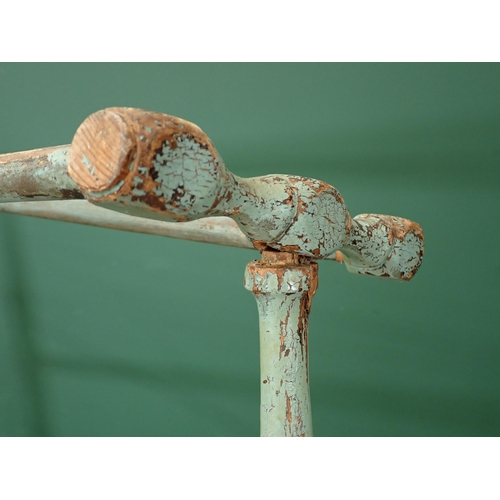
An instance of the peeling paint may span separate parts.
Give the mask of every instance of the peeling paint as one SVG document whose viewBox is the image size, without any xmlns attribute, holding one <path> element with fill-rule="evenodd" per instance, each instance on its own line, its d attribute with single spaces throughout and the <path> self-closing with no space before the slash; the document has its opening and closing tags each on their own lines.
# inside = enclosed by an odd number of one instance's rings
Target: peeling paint
<svg viewBox="0 0 500 500">
<path fill-rule="evenodd" d="M 341 250 L 344 262 L 349 272 L 357 274 L 362 274 L 384 278 L 390 278 L 407 281 L 413 277 L 421 265 L 424 252 L 424 238 L 422 229 L 419 225 L 407 219 L 392 216 L 369 214 L 362 214 L 354 218 L 349 240 Z"/>
<path fill-rule="evenodd" d="M 69 172 L 91 202 L 104 207 L 136 216 L 166 221 L 185 222 L 205 217 L 224 216 L 231 217 L 259 251 L 271 249 L 317 259 L 329 258 L 345 263 L 347 270 L 354 273 L 406 281 L 412 278 L 423 260 L 423 234 L 419 225 L 405 219 L 382 215 L 364 214 L 351 218 L 342 197 L 335 187 L 318 180 L 278 174 L 246 179 L 234 175 L 226 168 L 222 159 L 206 134 L 194 124 L 173 116 L 129 108 L 110 108 L 91 115 L 80 127 L 74 137 L 69 156 Z"/>
<path fill-rule="evenodd" d="M 260 261 L 251 262 L 247 267 L 245 275 L 245 287 L 253 293 L 256 298 L 259 314 L 261 365 L 261 379 L 266 382 L 261 385 L 261 436 L 312 436 L 312 422 L 308 370 L 308 319 L 312 299 L 317 287 L 317 263 L 311 262 L 297 255 L 273 251 L 264 251 Z M 288 283 L 295 283 L 291 288 Z"/>
</svg>

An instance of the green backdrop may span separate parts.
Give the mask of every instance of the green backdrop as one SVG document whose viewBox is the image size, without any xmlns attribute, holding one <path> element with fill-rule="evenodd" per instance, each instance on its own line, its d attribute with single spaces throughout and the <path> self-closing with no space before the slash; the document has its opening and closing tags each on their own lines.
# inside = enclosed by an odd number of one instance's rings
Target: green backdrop
<svg viewBox="0 0 500 500">
<path fill-rule="evenodd" d="M 245 177 L 284 172 L 322 179 L 340 190 L 352 215 L 369 212 L 403 216 L 421 223 L 427 247 L 422 267 L 410 283 L 400 284 L 351 275 L 339 263 L 320 262 L 320 283 L 310 318 L 310 375 L 315 435 L 322 436 L 473 436 L 500 435 L 500 339 L 497 273 L 500 168 L 500 66 L 496 64 L 0 64 L 0 154 L 69 143 L 77 127 L 90 113 L 109 106 L 139 107 L 175 115 L 196 123 L 210 136 L 231 171 Z M 228 248 L 0 213 L 0 434 L 6 436 L 257 436 L 259 432 L 259 361 L 257 308 L 253 296 L 242 287 L 245 264 L 259 255 L 256 251 Z"/>
</svg>

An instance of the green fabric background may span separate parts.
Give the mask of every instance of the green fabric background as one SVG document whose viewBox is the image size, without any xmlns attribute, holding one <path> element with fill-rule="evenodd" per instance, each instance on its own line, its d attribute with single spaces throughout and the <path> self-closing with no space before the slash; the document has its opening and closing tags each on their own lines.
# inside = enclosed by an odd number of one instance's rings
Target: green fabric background
<svg viewBox="0 0 500 500">
<path fill-rule="evenodd" d="M 369 212 L 403 216 L 421 223 L 427 240 L 423 266 L 411 282 L 400 284 L 351 275 L 340 264 L 320 262 L 320 283 L 310 318 L 310 375 L 315 435 L 322 436 L 496 436 L 500 435 L 500 390 L 499 265 L 500 65 L 494 64 L 164 64 L 0 64 L 0 154 L 69 143 L 77 127 L 90 113 L 109 106 L 130 106 L 168 113 L 196 123 L 209 135 L 231 171 L 245 177 L 275 173 L 295 174 L 322 179 L 340 190 L 352 215 Z M 245 263 L 258 257 L 258 252 L 175 240 L 0 213 L 0 434 L 6 436 L 257 436 L 259 432 L 259 361 L 257 308 L 253 296 L 242 287 Z"/>
</svg>

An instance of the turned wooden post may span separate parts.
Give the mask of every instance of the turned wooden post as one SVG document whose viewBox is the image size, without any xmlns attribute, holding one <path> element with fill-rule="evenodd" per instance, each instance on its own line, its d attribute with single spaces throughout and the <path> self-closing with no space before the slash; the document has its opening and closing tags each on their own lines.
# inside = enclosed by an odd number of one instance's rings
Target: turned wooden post
<svg viewBox="0 0 500 500">
<path fill-rule="evenodd" d="M 308 345 L 308 319 L 313 296 L 316 290 L 318 281 L 318 264 L 292 253 L 269 251 L 263 251 L 261 261 L 254 261 L 248 264 L 245 275 L 245 287 L 253 293 L 257 301 L 259 316 L 260 342 L 261 403 L 260 414 L 261 436 L 288 437 L 309 437 L 313 435 L 309 380 Z"/>
</svg>

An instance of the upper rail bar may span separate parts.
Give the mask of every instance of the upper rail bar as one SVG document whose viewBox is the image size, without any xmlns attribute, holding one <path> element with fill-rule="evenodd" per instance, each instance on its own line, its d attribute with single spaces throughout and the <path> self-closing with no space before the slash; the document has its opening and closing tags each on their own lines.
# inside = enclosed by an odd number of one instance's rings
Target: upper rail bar
<svg viewBox="0 0 500 500">
<path fill-rule="evenodd" d="M 130 108 L 109 108 L 93 114 L 84 121 L 77 131 L 70 148 L 66 146 L 0 156 L 0 202 L 45 200 L 49 201 L 85 198 L 94 205 L 150 220 L 184 222 L 224 216 L 232 218 L 238 225 L 222 223 L 238 246 L 249 247 L 248 243 L 261 251 L 266 249 L 297 254 L 310 259 L 343 260 L 350 272 L 405 281 L 411 279 L 420 266 L 423 255 L 423 234 L 419 225 L 406 219 L 386 215 L 366 214 L 351 217 L 339 192 L 332 186 L 318 180 L 298 176 L 276 175 L 245 179 L 231 174 L 206 134 L 194 124 L 169 115 Z M 202 241 L 211 241 L 212 226 L 201 222 L 191 228 L 208 234 Z M 98 213 L 82 209 L 85 215 L 75 222 L 95 223 Z M 137 227 L 139 221 L 135 220 L 130 224 Z"/>
</svg>

